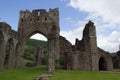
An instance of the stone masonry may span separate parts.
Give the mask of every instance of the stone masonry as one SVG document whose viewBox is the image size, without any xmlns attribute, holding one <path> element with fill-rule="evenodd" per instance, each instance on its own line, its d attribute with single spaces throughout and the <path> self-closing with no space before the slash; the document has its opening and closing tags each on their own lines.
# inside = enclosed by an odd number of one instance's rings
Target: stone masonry
<svg viewBox="0 0 120 80">
<path fill-rule="evenodd" d="M 10 45 L 9 49 L 10 47 L 9 53 L 7 54 L 9 54 L 8 58 L 7 62 L 8 60 L 7 64 L 8 63 L 7 67 L 10 69 L 14 68 L 16 66 L 14 66 L 16 58 L 15 52 L 17 41 L 18 43 L 17 36 L 17 32 L 11 29 L 10 25 L 8 25 L 8 24 L 4 22 L 0 22 L 0 71 L 3 71 L 5 59 L 6 55 L 5 57 L 5 50 L 6 44 L 8 41 Z"/>
</svg>

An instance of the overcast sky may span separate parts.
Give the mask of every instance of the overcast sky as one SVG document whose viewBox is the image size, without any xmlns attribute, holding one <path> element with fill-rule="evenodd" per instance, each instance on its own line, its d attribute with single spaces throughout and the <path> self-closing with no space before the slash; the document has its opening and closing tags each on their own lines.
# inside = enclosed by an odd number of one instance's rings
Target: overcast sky
<svg viewBox="0 0 120 80">
<path fill-rule="evenodd" d="M 38 9 L 44 9 L 49 10 L 49 8 L 59 8 L 60 14 L 60 34 L 63 36 L 73 44 L 75 43 L 75 40 L 76 38 L 81 39 L 82 37 L 82 32 L 85 25 L 89 20 L 92 20 L 94 23 L 96 27 L 97 35 L 97 42 L 99 47 L 107 51 L 112 52 L 118 51 L 120 42 L 120 0 L 81 0 L 1 0 L 0 9 L 0 20 L 1 22 L 4 21 L 11 25 L 13 29 L 17 31 L 18 26 L 19 12 L 20 10 L 24 10 L 29 9 L 29 10 Z M 33 38 L 40 39 L 45 39 L 37 34 L 31 37 Z"/>
</svg>

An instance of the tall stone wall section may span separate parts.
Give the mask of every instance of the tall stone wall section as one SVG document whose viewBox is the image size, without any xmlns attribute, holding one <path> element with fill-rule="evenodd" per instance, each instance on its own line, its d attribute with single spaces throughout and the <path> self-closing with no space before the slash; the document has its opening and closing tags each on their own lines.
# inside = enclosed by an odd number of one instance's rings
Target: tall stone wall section
<svg viewBox="0 0 120 80">
<path fill-rule="evenodd" d="M 71 43 L 67 40 L 65 40 L 67 39 L 62 36 L 59 37 L 60 49 L 60 59 L 63 59 L 64 65 L 63 64 L 62 68 L 67 69 L 71 69 L 72 67 L 72 47 L 73 47 Z"/>
<path fill-rule="evenodd" d="M 88 56 L 90 56 L 89 60 L 91 65 L 91 70 L 94 70 L 92 71 L 97 70 L 98 70 L 98 64 L 97 66 L 98 62 L 98 54 L 97 45 L 96 34 L 96 30 L 93 22 L 89 21 L 85 26 L 83 33 L 83 40 L 85 47 L 85 52 L 89 53 L 88 54 Z"/>
<path fill-rule="evenodd" d="M 76 54 L 73 54 L 74 61 L 73 66 L 74 66 L 73 69 L 86 70 L 90 70 L 95 71 L 93 70 L 97 71 L 98 69 L 98 52 L 97 47 L 96 36 L 96 32 L 95 27 L 93 22 L 89 21 L 85 26 L 84 30 L 83 31 L 83 36 L 82 40 L 80 40 L 76 39 L 75 49 L 74 53 Z M 77 63 L 75 66 L 74 63 Z M 74 60 L 74 59 L 77 59 L 79 60 Z"/>
<path fill-rule="evenodd" d="M 18 43 L 17 36 L 17 32 L 11 29 L 11 26 L 4 22 L 0 22 L 0 71 L 3 71 L 5 65 L 4 65 L 6 61 L 7 64 L 6 68 L 7 66 L 9 69 L 13 69 L 15 66 L 16 56 L 15 52 L 17 41 Z M 8 53 L 7 54 L 8 54 L 7 59 L 8 60 L 4 59 L 6 58 L 6 46 L 8 42 L 10 44 Z"/>
</svg>

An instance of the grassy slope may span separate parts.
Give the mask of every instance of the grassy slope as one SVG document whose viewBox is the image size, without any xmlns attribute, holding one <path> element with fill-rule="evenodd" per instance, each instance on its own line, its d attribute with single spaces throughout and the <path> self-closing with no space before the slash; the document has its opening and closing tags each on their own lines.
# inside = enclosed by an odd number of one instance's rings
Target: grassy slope
<svg viewBox="0 0 120 80">
<path fill-rule="evenodd" d="M 39 68 L 41 67 L 35 67 L 33 68 L 22 68 L 11 70 L 5 70 L 4 72 L 0 72 L 0 80 L 33 80 L 33 76 L 34 77 L 41 74 L 45 73 L 47 69 L 46 69 L 43 67 Z M 33 49 L 37 46 L 41 46 L 42 48 L 46 48 L 47 43 L 48 42 L 44 41 L 37 40 L 31 39 L 30 38 L 26 45 L 27 49 L 26 50 L 27 53 L 29 53 L 33 54 Z M 26 60 L 27 62 L 30 60 Z"/>
<path fill-rule="evenodd" d="M 22 68 L 11 70 L 5 70 L 4 72 L 0 72 L 0 80 L 34 80 L 32 79 L 36 76 L 38 76 L 42 74 L 46 73 L 47 68 L 46 70 L 45 67 L 41 66 L 43 67 L 39 67 L 27 68 Z"/>
</svg>

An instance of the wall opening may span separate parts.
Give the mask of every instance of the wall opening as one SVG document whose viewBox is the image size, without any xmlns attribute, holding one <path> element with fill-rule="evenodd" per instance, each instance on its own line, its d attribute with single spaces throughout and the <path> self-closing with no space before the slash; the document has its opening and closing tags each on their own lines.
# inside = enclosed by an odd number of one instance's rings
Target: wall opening
<svg viewBox="0 0 120 80">
<path fill-rule="evenodd" d="M 30 37 L 25 46 L 24 55 L 24 61 L 27 67 L 29 67 L 41 65 L 46 65 L 47 63 L 47 58 L 48 60 L 47 56 L 48 58 L 47 45 L 47 38 L 42 35 L 38 33 L 34 34 L 34 35 Z"/>
<path fill-rule="evenodd" d="M 38 13 L 38 16 L 40 16 L 40 10 Z"/>
<path fill-rule="evenodd" d="M 106 71 L 107 69 L 107 62 L 106 61 L 102 56 L 99 60 L 99 70 L 102 71 Z"/>
<path fill-rule="evenodd" d="M 21 20 L 22 23 L 24 21 L 22 17 Z"/>
<path fill-rule="evenodd" d="M 10 51 L 12 45 L 13 45 L 12 41 L 13 43 L 12 39 L 9 39 L 6 43 L 5 48 L 5 52 L 4 63 L 4 67 L 7 68 L 9 67 L 7 66 L 11 63 L 9 63 L 10 55 Z"/>
</svg>

